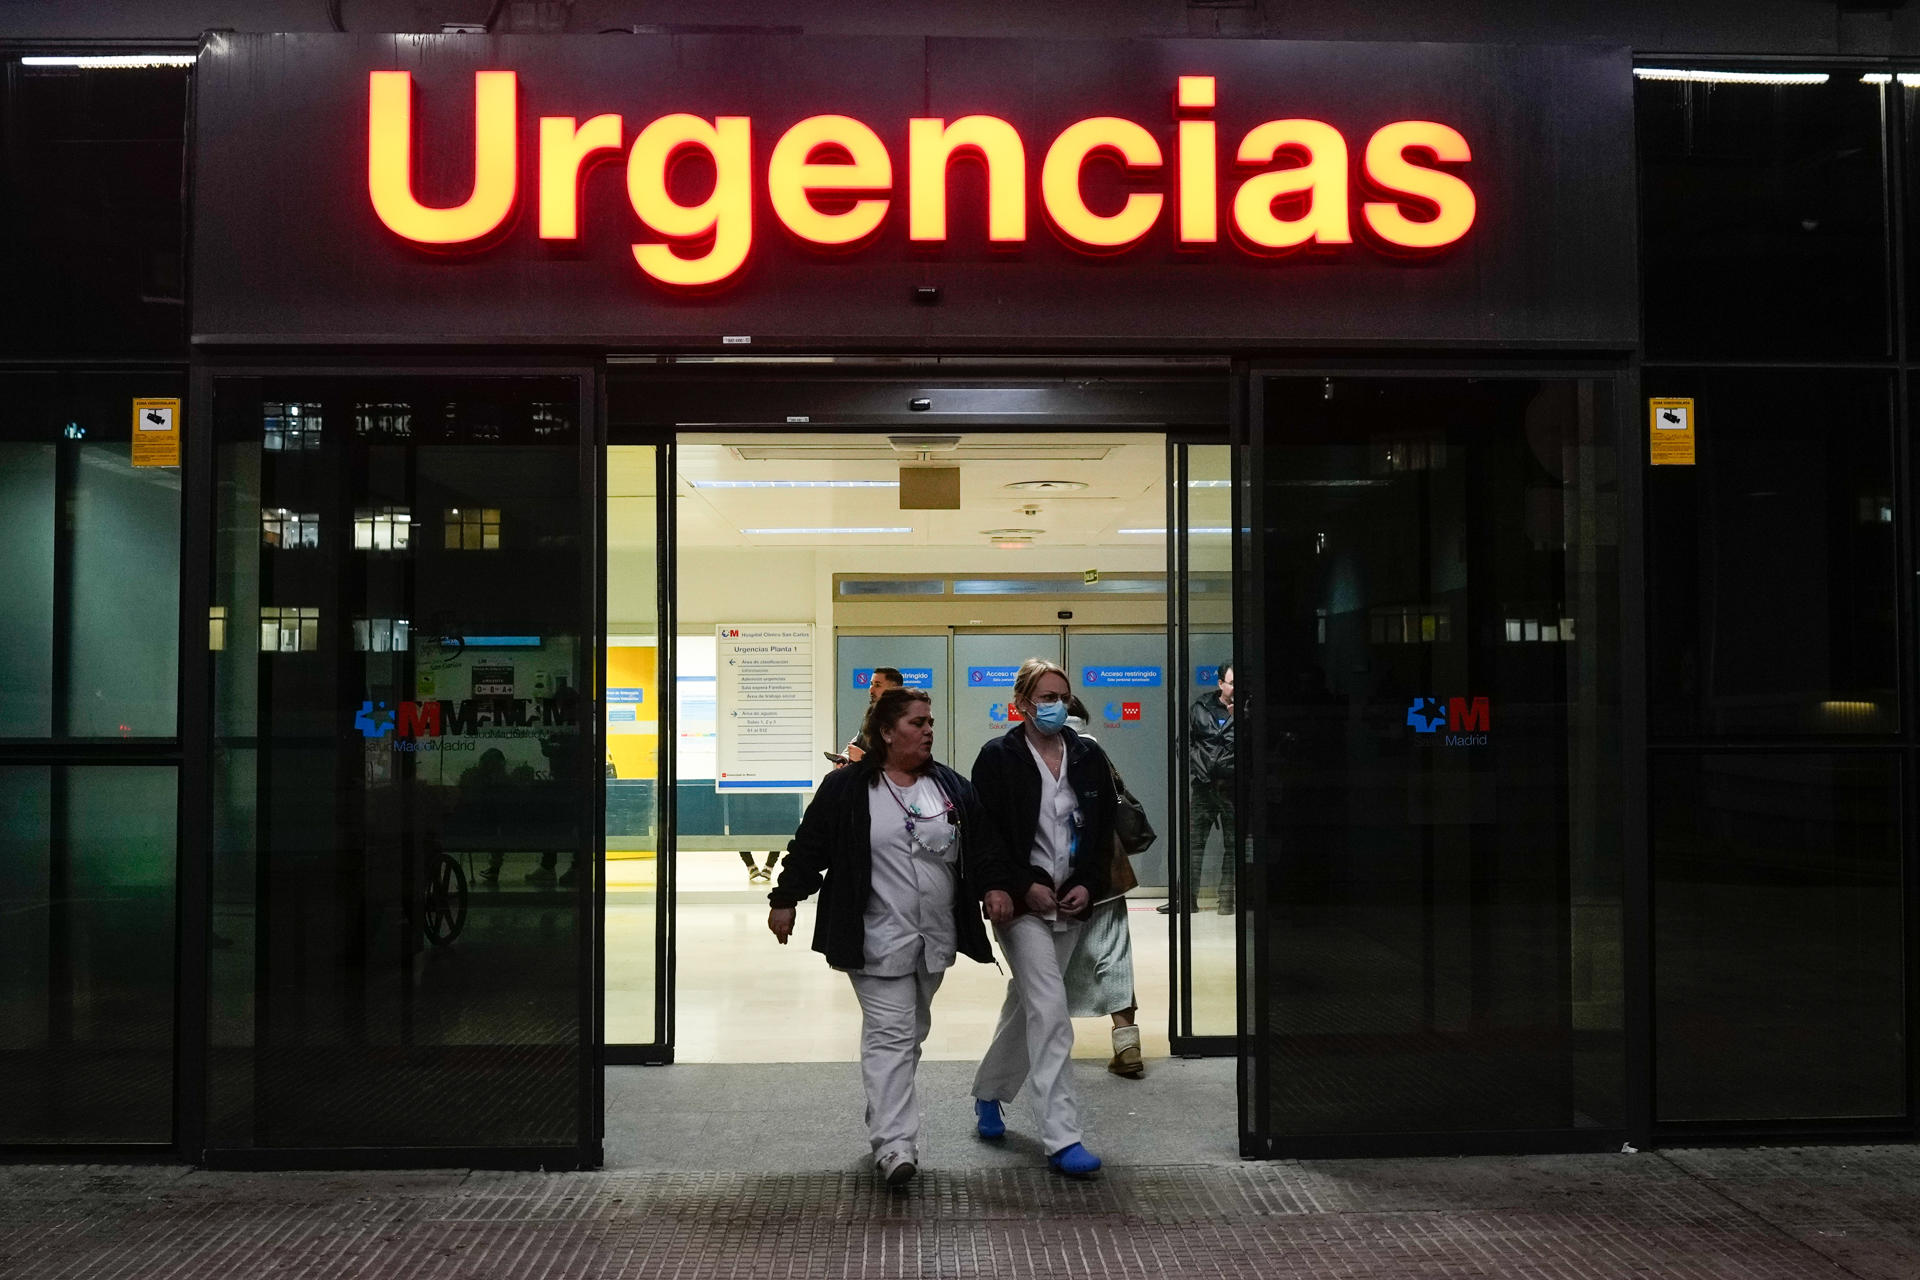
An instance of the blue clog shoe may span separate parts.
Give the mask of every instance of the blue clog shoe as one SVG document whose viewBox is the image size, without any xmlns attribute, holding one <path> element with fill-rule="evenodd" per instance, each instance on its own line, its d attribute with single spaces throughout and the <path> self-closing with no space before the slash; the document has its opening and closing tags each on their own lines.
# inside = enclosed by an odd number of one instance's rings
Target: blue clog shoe
<svg viewBox="0 0 1920 1280">
<path fill-rule="evenodd" d="M 1098 1171 L 1101 1167 L 1101 1160 L 1079 1143 L 1075 1143 L 1048 1157 L 1051 1167 L 1057 1172 L 1074 1177 L 1085 1177 Z"/>
<path fill-rule="evenodd" d="M 1000 1102 L 996 1100 L 975 1098 L 974 1102 L 977 1134 L 983 1139 L 995 1140 L 1003 1138 L 1006 1131 Z"/>
</svg>

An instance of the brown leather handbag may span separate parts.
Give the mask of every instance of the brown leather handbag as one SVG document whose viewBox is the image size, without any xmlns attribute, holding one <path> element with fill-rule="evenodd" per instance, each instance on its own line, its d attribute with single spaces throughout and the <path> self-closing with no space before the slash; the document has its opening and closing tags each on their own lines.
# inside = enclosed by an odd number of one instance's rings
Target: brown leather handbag
<svg viewBox="0 0 1920 1280">
<path fill-rule="evenodd" d="M 1123 781 L 1109 758 L 1108 762 L 1117 800 L 1108 890 L 1110 896 L 1123 895 L 1139 885 L 1130 860 L 1132 854 L 1142 851 L 1154 842 L 1156 835 L 1145 815 L 1144 806 L 1127 790 Z"/>
</svg>

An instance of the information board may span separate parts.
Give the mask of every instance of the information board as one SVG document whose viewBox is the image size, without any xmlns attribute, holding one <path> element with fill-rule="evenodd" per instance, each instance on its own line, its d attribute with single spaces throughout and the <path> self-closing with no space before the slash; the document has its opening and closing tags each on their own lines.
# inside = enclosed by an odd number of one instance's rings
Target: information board
<svg viewBox="0 0 1920 1280">
<path fill-rule="evenodd" d="M 720 625 L 716 630 L 718 792 L 796 792 L 810 790 L 824 767 L 815 738 L 813 684 L 813 629 L 811 624 Z"/>
</svg>

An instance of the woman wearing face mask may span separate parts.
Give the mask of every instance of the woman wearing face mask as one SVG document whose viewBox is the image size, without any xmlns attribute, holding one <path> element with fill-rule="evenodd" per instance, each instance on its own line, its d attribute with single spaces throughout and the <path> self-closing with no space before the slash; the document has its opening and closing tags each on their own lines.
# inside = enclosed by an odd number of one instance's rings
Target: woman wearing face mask
<svg viewBox="0 0 1920 1280">
<path fill-rule="evenodd" d="M 973 1089 L 978 1134 L 990 1140 L 1005 1135 L 1003 1104 L 1014 1099 L 1024 1082 L 1031 1088 L 1043 1146 L 1055 1171 L 1081 1177 L 1099 1170 L 1100 1160 L 1085 1148 L 1071 1078 L 1073 1034 L 1064 979 L 1087 909 L 1106 894 L 1115 804 L 1112 767 L 1101 747 L 1066 727 L 1072 693 L 1065 672 L 1056 664 L 1035 657 L 1022 665 L 1015 679 L 1013 703 L 1023 722 L 982 748 L 972 771 L 974 786 L 1017 873 L 1016 916 L 994 927 L 1013 973 L 995 1036 L 976 1074 Z"/>
</svg>

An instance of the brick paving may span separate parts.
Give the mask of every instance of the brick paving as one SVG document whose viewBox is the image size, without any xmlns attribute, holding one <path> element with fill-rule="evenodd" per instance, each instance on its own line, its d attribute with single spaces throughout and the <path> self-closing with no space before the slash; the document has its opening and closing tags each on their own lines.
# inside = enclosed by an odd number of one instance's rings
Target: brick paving
<svg viewBox="0 0 1920 1280">
<path fill-rule="evenodd" d="M 667 1277 L 683 1280 L 892 1277 L 1332 1277 L 1340 1280 L 1628 1277 L 1663 1280 L 1920 1276 L 1920 1147 L 1677 1150 L 1629 1155 L 1331 1161 L 1117 1167 L 1088 1182 L 1068 1182 L 1038 1168 L 932 1170 L 902 1194 L 883 1191 L 866 1173 L 608 1172 L 221 1173 L 170 1167 L 0 1166 L 0 1276 L 51 1280 L 228 1277 L 298 1280 L 404 1277 L 469 1280 Z"/>
</svg>

